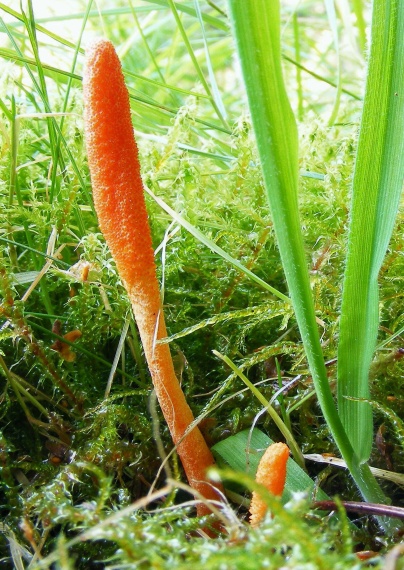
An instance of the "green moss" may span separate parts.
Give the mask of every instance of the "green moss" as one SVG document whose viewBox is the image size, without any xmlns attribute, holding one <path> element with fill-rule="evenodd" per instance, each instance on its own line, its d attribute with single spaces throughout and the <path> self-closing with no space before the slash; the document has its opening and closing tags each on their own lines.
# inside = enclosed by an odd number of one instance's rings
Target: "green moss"
<svg viewBox="0 0 404 570">
<path fill-rule="evenodd" d="M 164 486 L 164 472 L 155 482 L 161 463 L 155 440 L 156 430 L 167 454 L 173 446 L 163 420 L 154 430 L 149 407 L 151 384 L 135 327 L 132 321 L 108 398 L 104 398 L 106 386 L 130 306 L 93 213 L 90 183 L 83 144 L 81 91 L 75 79 L 66 104 L 70 116 L 52 118 L 62 129 L 63 138 L 52 138 L 52 128 L 44 117 L 16 120 L 15 115 L 47 110 L 25 71 L 9 65 L 0 87 L 3 126 L 0 159 L 0 284 L 2 288 L 0 346 L 2 360 L 0 460 L 3 528 L 2 548 L 9 561 L 11 538 L 32 553 L 35 544 L 46 561 L 32 563 L 32 568 L 179 568 L 366 568 L 353 554 L 351 532 L 311 512 L 307 501 L 298 499 L 289 507 L 296 518 L 296 529 L 307 534 L 309 546 L 305 549 L 281 519 L 268 519 L 260 529 L 251 531 L 243 521 L 245 513 L 235 505 L 229 506 L 227 530 L 212 541 L 200 536 L 192 507 L 178 506 L 190 496 L 172 489 L 150 504 L 146 496 L 153 484 Z M 156 62 L 148 58 L 141 40 L 128 41 L 131 25 L 116 5 L 103 22 L 118 46 L 128 40 L 123 66 L 142 77 L 129 77 L 144 180 L 168 204 L 241 263 L 283 293 L 287 292 L 262 182 L 260 167 L 240 85 L 232 69 L 232 47 L 221 5 L 209 2 L 205 21 L 210 52 L 228 116 L 228 129 L 219 121 L 196 79 L 187 51 L 180 40 L 170 11 L 156 3 L 156 12 L 143 14 L 146 6 L 135 6 Z M 293 433 L 304 453 L 335 453 L 335 448 L 316 401 L 291 306 L 270 295 L 181 228 L 147 196 L 160 280 L 164 277 L 164 306 L 176 368 L 194 413 L 207 412 L 203 430 L 210 444 L 251 426 L 262 406 L 212 353 L 213 349 L 228 355 L 269 400 L 279 387 L 274 357 L 279 360 L 284 384 L 300 376 L 282 398 Z M 325 358 L 331 361 L 336 355 L 341 282 L 344 269 L 346 231 L 359 102 L 343 101 L 340 126 L 328 127 L 320 115 L 330 104 L 321 102 L 305 115 L 300 127 L 300 205 L 308 262 Z M 403 467 L 403 432 L 399 421 L 404 409 L 402 343 L 403 215 L 401 211 L 380 280 L 381 346 L 374 360 L 372 390 L 377 427 L 384 423 L 384 440 L 394 446 L 390 453 L 395 469 Z M 55 112 L 65 109 L 66 77 L 53 72 L 48 79 L 50 109 Z M 335 471 L 322 482 L 325 489 L 347 499 L 357 496 L 346 474 Z M 201 41 L 191 3 L 178 3 L 189 36 L 198 48 Z M 76 358 L 68 362 L 54 344 L 75 329 L 82 334 L 70 347 Z M 259 426 L 277 440 L 280 433 L 267 416 L 260 416 Z M 378 548 L 370 534 L 378 531 L 363 524 L 362 548 Z M 26 299 L 20 301 L 51 255 L 52 263 Z M 28 51 L 26 31 L 21 25 L 14 41 Z M 167 460 L 176 478 L 184 479 L 175 457 Z M 387 490 L 394 504 L 400 500 L 402 492 L 391 484 Z M 381 466 L 385 460 L 375 445 L 372 462 Z M 302 35 L 308 51 L 316 62 L 313 41 Z M 383 568 L 383 558 L 374 558 L 371 568 Z M 330 383 L 335 382 L 335 366 L 329 365 Z M 311 476 L 316 477 L 321 469 L 308 464 Z M 18 125 L 18 149 L 11 143 Z M 292 71 L 287 69 L 292 91 L 295 87 Z M 316 15 L 316 25 L 325 25 L 322 14 Z M 349 88 L 357 88 L 354 76 Z"/>
</svg>

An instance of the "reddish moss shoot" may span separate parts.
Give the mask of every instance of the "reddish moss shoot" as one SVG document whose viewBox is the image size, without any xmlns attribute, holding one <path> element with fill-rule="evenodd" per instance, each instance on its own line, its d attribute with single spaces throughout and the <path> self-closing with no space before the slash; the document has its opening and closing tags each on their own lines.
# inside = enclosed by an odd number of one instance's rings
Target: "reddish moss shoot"
<svg viewBox="0 0 404 570">
<path fill-rule="evenodd" d="M 286 468 L 289 455 L 289 448 L 283 443 L 274 443 L 268 447 L 259 463 L 256 475 L 256 482 L 266 487 L 270 493 L 276 496 L 281 496 L 285 485 L 286 477 Z M 254 491 L 252 495 L 252 499 L 250 505 L 250 522 L 251 526 L 256 527 L 261 523 L 265 516 L 267 510 L 267 506 L 258 493 Z"/>
<path fill-rule="evenodd" d="M 86 64 L 83 81 L 85 116 L 85 134 L 95 207 L 98 217 L 99 225 L 116 264 L 117 270 L 129 296 L 158 400 L 175 444 L 190 485 L 207 499 L 218 500 L 219 495 L 206 479 L 206 469 L 214 464 L 213 457 L 199 429 L 195 427 L 183 440 L 184 434 L 194 418 L 175 374 L 169 346 L 165 344 L 156 344 L 156 340 L 167 336 L 158 283 L 151 235 L 146 208 L 137 147 L 132 126 L 128 91 L 126 87 L 119 59 L 111 42 L 102 39 L 93 42 L 86 52 Z M 197 510 L 199 516 L 210 512 L 206 505 L 200 505 Z"/>
</svg>

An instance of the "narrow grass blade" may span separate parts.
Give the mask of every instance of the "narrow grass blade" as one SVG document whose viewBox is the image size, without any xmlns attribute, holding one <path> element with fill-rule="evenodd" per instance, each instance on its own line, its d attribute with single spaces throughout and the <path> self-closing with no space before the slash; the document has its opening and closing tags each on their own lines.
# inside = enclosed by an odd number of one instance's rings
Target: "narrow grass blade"
<svg viewBox="0 0 404 570">
<path fill-rule="evenodd" d="M 167 0 L 169 6 L 172 12 L 177 24 L 183 40 L 196 71 L 198 77 L 206 92 L 209 96 L 211 100 L 212 105 L 215 110 L 217 115 L 225 128 L 228 128 L 227 122 L 222 114 L 221 110 L 222 109 L 218 107 L 216 99 L 212 93 L 208 83 L 205 78 L 202 70 L 197 59 L 187 34 L 184 28 L 180 17 L 179 16 L 175 2 L 172 0 Z"/>
<path fill-rule="evenodd" d="M 362 52 L 366 51 L 365 50 L 366 44 L 366 23 L 364 17 L 364 4 L 363 0 L 352 0 L 353 8 L 356 18 L 356 25 L 358 30 L 359 40 L 359 45 Z"/>
<path fill-rule="evenodd" d="M 275 306 L 273 302 L 270 303 L 239 310 L 216 314 L 212 317 L 201 321 L 174 334 L 164 339 L 158 340 L 157 344 L 169 343 L 173 341 L 191 334 L 198 330 L 208 326 L 212 326 L 223 322 L 227 323 L 234 320 L 243 319 L 254 318 L 258 315 L 266 314 L 266 319 L 271 319 L 277 317 L 284 316 L 285 312 L 285 307 L 283 304 Z"/>
<path fill-rule="evenodd" d="M 340 106 L 341 92 L 342 85 L 341 84 L 341 57 L 339 41 L 337 18 L 335 9 L 334 0 L 324 0 L 333 38 L 333 41 L 336 52 L 337 58 L 337 89 L 336 91 L 333 109 L 328 123 L 330 125 L 334 124 L 338 115 L 339 107 Z"/>
<path fill-rule="evenodd" d="M 349 438 L 360 460 L 367 461 L 370 454 L 373 436 L 371 408 L 368 403 L 346 398 L 369 399 L 369 370 L 376 344 L 379 316 L 378 275 L 393 229 L 404 178 L 404 4 L 399 0 L 375 0 L 373 7 L 372 35 L 365 95 L 353 183 L 353 191 L 347 261 L 342 300 L 338 357 L 338 400 L 339 412 Z"/>
<path fill-rule="evenodd" d="M 303 71 L 307 74 L 321 82 L 325 83 L 333 87 L 338 88 L 337 84 L 331 80 L 317 73 L 303 65 L 297 60 L 299 59 L 294 59 L 290 57 L 283 53 L 283 59 L 294 65 L 297 68 Z M 362 100 L 362 97 L 355 93 L 349 90 L 344 88 L 341 85 L 341 92 L 357 100 Z"/>
<path fill-rule="evenodd" d="M 300 31 L 298 17 L 296 11 L 293 15 L 294 44 L 295 56 L 297 65 L 296 68 L 296 75 L 298 106 L 298 110 L 297 112 L 299 121 L 303 120 L 303 114 L 304 110 L 303 103 L 303 88 L 300 65 L 301 61 Z"/>
<path fill-rule="evenodd" d="M 212 353 L 226 363 L 230 368 L 245 384 L 251 391 L 261 404 L 264 406 L 272 420 L 285 438 L 297 463 L 303 468 L 304 466 L 304 460 L 303 455 L 292 434 L 286 425 L 275 410 L 258 389 L 249 380 L 237 366 L 226 356 L 215 350 Z"/>
<path fill-rule="evenodd" d="M 206 63 L 208 70 L 210 82 L 212 89 L 212 95 L 216 104 L 217 108 L 220 112 L 221 116 L 225 120 L 227 121 L 227 114 L 220 93 L 216 80 L 209 52 L 208 42 L 203 21 L 202 14 L 199 4 L 199 0 L 194 0 L 194 5 L 197 16 L 201 27 L 203 39 L 206 61 Z"/>
<path fill-rule="evenodd" d="M 159 197 L 155 195 L 152 191 L 145 187 L 145 191 L 154 199 L 156 203 L 174 219 L 178 223 L 193 235 L 197 239 L 212 251 L 216 253 L 228 262 L 234 267 L 246 275 L 260 286 L 287 303 L 290 303 L 290 299 L 282 293 L 268 284 L 250 270 L 244 266 L 236 259 L 231 256 L 213 241 L 206 236 L 197 228 L 186 220 L 169 206 Z"/>
<path fill-rule="evenodd" d="M 172 0 L 146 0 L 146 2 L 152 5 L 150 9 L 155 10 L 157 6 L 166 7 L 170 7 L 170 9 L 173 4 L 177 11 L 196 17 L 195 9 L 188 3 L 176 2 L 172 2 Z M 202 17 L 205 23 L 222 30 L 227 31 L 228 27 L 226 22 L 224 22 L 222 18 L 218 18 L 214 16 L 207 14 L 202 14 Z"/>
</svg>

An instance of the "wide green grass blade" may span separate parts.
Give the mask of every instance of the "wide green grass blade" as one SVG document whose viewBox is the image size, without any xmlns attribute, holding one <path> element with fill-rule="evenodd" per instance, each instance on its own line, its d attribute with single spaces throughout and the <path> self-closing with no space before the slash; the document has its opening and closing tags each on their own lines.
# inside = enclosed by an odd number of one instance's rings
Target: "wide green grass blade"
<svg viewBox="0 0 404 570">
<path fill-rule="evenodd" d="M 353 183 L 353 195 L 349 235 L 348 253 L 342 301 L 338 358 L 338 398 L 339 412 L 349 438 L 361 462 L 369 458 L 373 436 L 371 410 L 369 404 L 346 399 L 348 397 L 369 399 L 369 369 L 376 343 L 379 315 L 377 278 L 393 229 L 404 178 L 404 5 L 401 0 L 375 0 L 373 9 L 371 45 L 364 103 Z"/>
<path fill-rule="evenodd" d="M 248 100 L 272 216 L 274 228 L 291 298 L 317 395 L 325 419 L 336 443 L 363 497 L 369 502 L 386 502 L 385 497 L 366 464 L 361 465 L 340 420 L 328 381 L 317 327 L 299 219 L 297 195 L 298 175 L 297 129 L 295 119 L 287 96 L 282 74 L 280 38 L 280 9 L 279 0 L 256 0 L 252 2 L 241 2 L 237 0 L 229 0 L 230 12 L 247 93 Z M 379 520 L 386 530 L 392 530 L 389 522 Z"/>
<path fill-rule="evenodd" d="M 212 451 L 219 462 L 224 462 L 234 470 L 239 472 L 243 472 L 255 477 L 259 462 L 264 452 L 269 445 L 275 442 L 259 429 L 255 428 L 252 430 L 244 430 L 214 445 Z M 304 492 L 311 494 L 315 489 L 315 483 L 303 469 L 290 457 L 287 466 L 287 476 L 285 488 L 282 498 L 282 503 L 288 502 L 296 492 Z M 316 494 L 316 500 L 322 500 L 328 497 L 320 488 Z"/>
<path fill-rule="evenodd" d="M 339 420 L 328 382 L 318 333 L 298 210 L 298 140 L 296 123 L 284 85 L 281 63 L 280 26 L 280 11 L 279 0 L 257 0 L 253 2 L 241 2 L 229 0 L 236 41 L 247 91 L 248 100 L 272 216 L 279 249 L 293 305 L 319 401 L 326 419 L 336 438 L 341 438 L 340 447 L 348 446 L 346 452 L 352 454 Z"/>
</svg>

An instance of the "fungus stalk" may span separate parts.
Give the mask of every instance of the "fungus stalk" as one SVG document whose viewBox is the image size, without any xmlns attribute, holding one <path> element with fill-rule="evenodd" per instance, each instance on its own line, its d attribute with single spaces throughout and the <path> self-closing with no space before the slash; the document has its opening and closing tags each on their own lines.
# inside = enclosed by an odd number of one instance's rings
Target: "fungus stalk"
<svg viewBox="0 0 404 570">
<path fill-rule="evenodd" d="M 256 482 L 266 487 L 269 492 L 276 496 L 281 496 L 284 489 L 286 478 L 286 468 L 289 455 L 289 448 L 283 443 L 274 443 L 267 448 L 259 463 L 256 475 Z M 258 493 L 254 491 L 252 495 L 249 512 L 250 512 L 250 523 L 252 527 L 258 527 L 264 518 L 268 507 Z"/>
<path fill-rule="evenodd" d="M 191 487 L 210 500 L 218 500 L 220 494 L 206 479 L 206 470 L 214 464 L 213 457 L 198 427 L 194 428 L 184 436 L 194 417 L 175 374 L 169 345 L 156 343 L 167 335 L 155 265 L 151 234 L 146 209 L 137 148 L 131 120 L 129 98 L 119 59 L 111 42 L 102 39 L 93 42 L 86 52 L 86 65 L 83 80 L 85 119 L 85 134 L 95 207 L 100 227 L 130 300 L 158 400 Z M 208 505 L 200 504 L 197 509 L 198 515 L 209 513 Z"/>
</svg>

